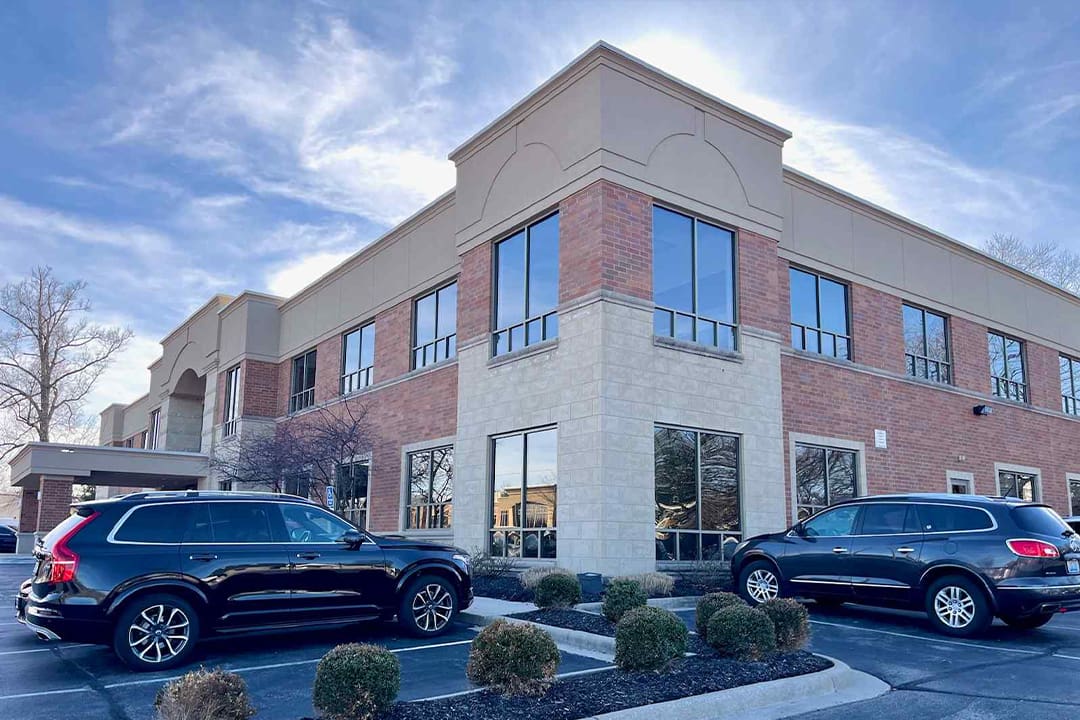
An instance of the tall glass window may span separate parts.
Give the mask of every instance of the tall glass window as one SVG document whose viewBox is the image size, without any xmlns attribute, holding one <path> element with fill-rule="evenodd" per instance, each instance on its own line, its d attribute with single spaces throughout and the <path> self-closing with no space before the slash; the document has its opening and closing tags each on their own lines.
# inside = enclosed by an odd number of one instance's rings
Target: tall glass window
<svg viewBox="0 0 1080 720">
<path fill-rule="evenodd" d="M 448 285 L 417 300 L 414 307 L 413 354 L 413 368 L 420 368 L 440 362 L 456 356 L 457 282 Z"/>
<path fill-rule="evenodd" d="M 905 304 L 903 310 L 905 349 L 907 375 L 942 383 L 951 383 L 951 370 L 946 318 L 933 312 Z"/>
<path fill-rule="evenodd" d="M 1072 517 L 1080 516 L 1080 478 L 1068 478 L 1068 491 L 1070 503 L 1070 513 Z"/>
<path fill-rule="evenodd" d="M 369 463 L 365 460 L 342 464 L 338 466 L 335 479 L 335 511 L 358 528 L 366 529 L 367 522 L 369 479 Z"/>
<path fill-rule="evenodd" d="M 146 447 L 150 449 L 157 449 L 159 441 L 160 419 L 160 407 L 151 411 L 149 418 L 147 441 Z"/>
<path fill-rule="evenodd" d="M 346 394 L 371 386 L 373 379 L 375 323 L 369 323 L 361 327 L 344 334 L 342 341 L 342 362 L 341 393 Z"/>
<path fill-rule="evenodd" d="M 312 349 L 306 353 L 293 359 L 292 364 L 291 389 L 289 403 L 289 412 L 294 413 L 314 405 L 315 395 L 316 363 L 316 350 Z"/>
<path fill-rule="evenodd" d="M 1000 496 L 1020 499 L 1025 501 L 1034 502 L 1040 501 L 1040 496 L 1038 484 L 1038 476 L 1034 474 L 1002 470 L 998 474 L 998 490 Z"/>
<path fill-rule="evenodd" d="M 222 436 L 229 437 L 235 433 L 239 414 L 239 392 L 240 366 L 238 365 L 226 371 L 225 382 L 224 406 Z"/>
<path fill-rule="evenodd" d="M 1027 402 L 1027 392 L 1022 341 L 994 332 L 988 332 L 989 360 L 991 375 L 991 389 L 994 395 L 1007 399 L 1022 402 Z"/>
<path fill-rule="evenodd" d="M 655 473 L 656 559 L 670 561 L 727 560 L 741 537 L 741 515 L 739 485 L 739 437 L 730 435 L 658 426 L 654 430 Z"/>
<path fill-rule="evenodd" d="M 557 314 L 559 270 L 559 218 L 556 213 L 499 242 L 495 247 L 496 276 L 495 281 L 495 330 L 493 334 L 493 354 L 497 355 L 519 349 L 537 342 L 558 337 L 558 318 Z"/>
<path fill-rule="evenodd" d="M 795 460 L 796 486 L 796 518 L 801 520 L 840 500 L 855 498 L 858 494 L 857 467 L 856 451 L 802 444 L 796 444 Z"/>
<path fill-rule="evenodd" d="M 557 431 L 552 428 L 496 437 L 492 441 L 492 493 L 490 547 L 491 554 L 499 557 L 556 558 L 557 504 Z"/>
<path fill-rule="evenodd" d="M 851 360 L 851 348 L 848 287 L 843 284 L 807 271 L 792 267 L 789 271 L 791 318 L 791 340 L 793 348 L 847 360 Z"/>
<path fill-rule="evenodd" d="M 452 504 L 454 473 L 454 447 L 443 447 L 410 453 L 408 455 L 409 494 L 405 520 L 405 529 L 442 529 L 451 527 L 452 519 Z"/>
<path fill-rule="evenodd" d="M 735 285 L 735 242 L 733 233 L 695 218 L 654 206 L 653 211 L 653 254 L 654 334 L 730 350 L 736 350 Z"/>
<path fill-rule="evenodd" d="M 1062 411 L 1068 414 L 1075 415 L 1080 414 L 1080 360 L 1061 355 L 1059 359 L 1062 402 Z"/>
</svg>

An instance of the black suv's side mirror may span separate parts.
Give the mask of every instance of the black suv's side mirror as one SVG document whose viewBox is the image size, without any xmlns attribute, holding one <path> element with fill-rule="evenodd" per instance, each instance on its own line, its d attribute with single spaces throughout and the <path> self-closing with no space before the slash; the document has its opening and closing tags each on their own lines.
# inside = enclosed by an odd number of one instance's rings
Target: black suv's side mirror
<svg viewBox="0 0 1080 720">
<path fill-rule="evenodd" d="M 364 535 L 357 530 L 351 529 L 344 532 L 339 541 L 351 548 L 355 548 L 361 545 L 364 541 Z"/>
<path fill-rule="evenodd" d="M 801 522 L 797 522 L 792 528 L 792 532 L 797 536 L 802 537 L 806 537 L 806 530 L 804 524 Z"/>
</svg>

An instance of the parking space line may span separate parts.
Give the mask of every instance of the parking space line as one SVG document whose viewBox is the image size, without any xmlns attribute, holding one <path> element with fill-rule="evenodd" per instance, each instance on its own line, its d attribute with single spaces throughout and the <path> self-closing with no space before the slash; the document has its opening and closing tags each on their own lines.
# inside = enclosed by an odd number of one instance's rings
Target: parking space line
<svg viewBox="0 0 1080 720">
<path fill-rule="evenodd" d="M 881 634 L 925 641 L 940 644 L 954 645 L 1009 653 L 1031 655 L 1042 655 L 1046 653 L 1039 651 L 979 644 L 962 641 L 922 636 L 917 635 L 844 624 L 827 622 L 818 620 L 810 620 L 811 624 L 821 625 Z"/>
<path fill-rule="evenodd" d="M 38 697 L 61 694 L 68 694 L 84 692 L 89 692 L 92 688 L 85 687 L 44 691 L 0 696 L 0 700 L 10 700 L 14 699 Z"/>
</svg>

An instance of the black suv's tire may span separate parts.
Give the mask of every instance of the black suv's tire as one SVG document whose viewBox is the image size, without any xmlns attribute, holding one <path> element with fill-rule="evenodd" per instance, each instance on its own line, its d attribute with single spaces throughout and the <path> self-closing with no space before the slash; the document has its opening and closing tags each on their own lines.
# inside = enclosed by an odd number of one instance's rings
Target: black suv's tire
<svg viewBox="0 0 1080 720">
<path fill-rule="evenodd" d="M 931 624 L 935 630 L 943 634 L 959 637 L 969 637 L 984 632 L 993 621 L 993 612 L 983 589 L 977 581 L 962 575 L 949 575 L 934 581 L 927 590 L 925 598 L 925 608 Z"/>
<path fill-rule="evenodd" d="M 419 637 L 433 637 L 445 633 L 458 609 L 458 597 L 456 589 L 450 581 L 435 575 L 424 575 L 409 582 L 400 598 L 398 609 L 398 623 L 406 633 Z"/>
<path fill-rule="evenodd" d="M 1004 616 L 1001 618 L 1009 627 L 1020 630 L 1031 630 L 1041 627 L 1049 622 L 1055 616 L 1052 614 L 1038 614 L 1021 617 L 1012 617 Z"/>
<path fill-rule="evenodd" d="M 744 600 L 752 606 L 756 606 L 767 600 L 779 597 L 781 585 L 779 576 L 774 565 L 766 561 L 758 560 L 747 564 L 739 573 L 737 592 Z"/>
<path fill-rule="evenodd" d="M 199 638 L 200 624 L 197 612 L 187 601 L 175 595 L 167 594 L 151 594 L 138 597 L 124 605 L 117 616 L 113 634 L 113 649 L 117 656 L 132 669 L 139 671 L 152 671 L 169 669 L 183 664 L 188 660 Z"/>
</svg>

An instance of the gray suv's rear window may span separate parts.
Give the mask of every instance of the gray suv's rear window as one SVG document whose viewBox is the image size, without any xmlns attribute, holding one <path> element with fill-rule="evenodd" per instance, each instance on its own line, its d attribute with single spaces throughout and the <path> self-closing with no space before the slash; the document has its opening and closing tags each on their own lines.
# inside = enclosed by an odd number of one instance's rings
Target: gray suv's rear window
<svg viewBox="0 0 1080 720">
<path fill-rule="evenodd" d="M 918 504 L 917 509 L 921 527 L 924 532 L 950 532 L 980 530 L 986 530 L 993 528 L 993 522 L 989 514 L 982 509 L 970 507 L 945 505 Z"/>
<path fill-rule="evenodd" d="M 163 505 L 149 505 L 136 508 L 121 524 L 112 538 L 117 541 L 128 542 L 161 543 L 179 543 L 186 523 L 187 509 L 185 505 L 177 504 L 167 504 Z"/>
<path fill-rule="evenodd" d="M 1056 512 L 1045 506 L 1025 506 L 1014 508 L 1011 512 L 1013 519 L 1021 529 L 1031 533 L 1059 537 L 1070 535 L 1072 531 Z"/>
</svg>

